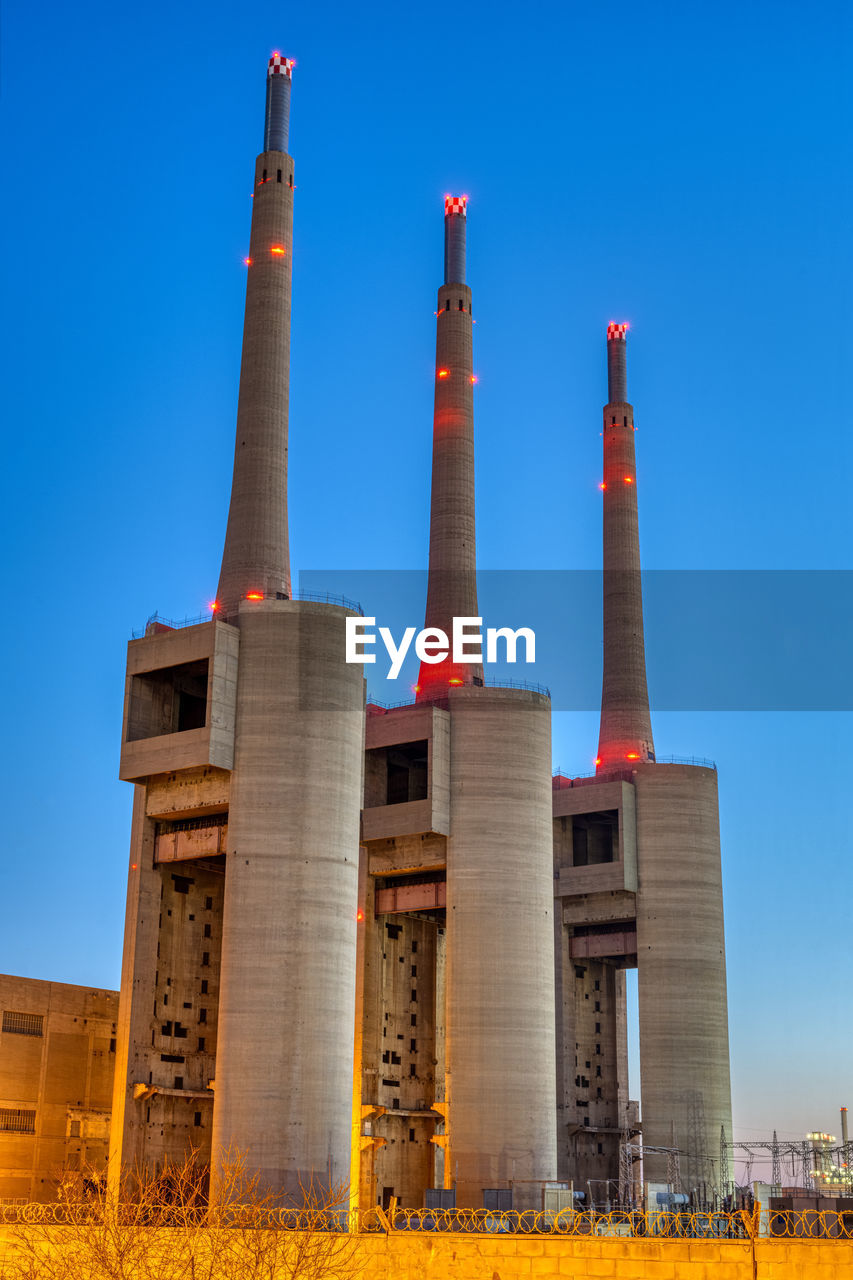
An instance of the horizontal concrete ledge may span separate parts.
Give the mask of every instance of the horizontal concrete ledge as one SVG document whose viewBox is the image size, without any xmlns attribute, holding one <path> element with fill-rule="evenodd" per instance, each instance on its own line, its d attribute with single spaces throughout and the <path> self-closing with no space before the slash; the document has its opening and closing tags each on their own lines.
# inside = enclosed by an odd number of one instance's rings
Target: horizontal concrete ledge
<svg viewBox="0 0 853 1280">
<path fill-rule="evenodd" d="M 209 1087 L 203 1090 L 181 1089 L 166 1087 L 145 1082 L 134 1082 L 133 1087 L 133 1100 L 147 1100 L 156 1094 L 173 1097 L 189 1099 L 198 1099 L 213 1100 L 213 1090 Z"/>
</svg>

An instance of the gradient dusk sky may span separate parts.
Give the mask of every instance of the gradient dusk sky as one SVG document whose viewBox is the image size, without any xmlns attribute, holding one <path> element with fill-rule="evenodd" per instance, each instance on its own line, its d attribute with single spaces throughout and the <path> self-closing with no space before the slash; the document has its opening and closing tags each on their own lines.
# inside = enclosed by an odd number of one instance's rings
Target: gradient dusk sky
<svg viewBox="0 0 853 1280">
<path fill-rule="evenodd" d="M 608 320 L 629 320 L 629 396 L 636 409 L 642 553 L 649 570 L 834 570 L 849 621 L 851 444 L 849 71 L 852 11 L 846 3 L 600 3 L 306 4 L 44 4 L 7 7 L 0 56 L 4 170 L 5 539 L 6 844 L 0 867 L 0 971 L 115 988 L 119 980 L 132 788 L 117 781 L 126 639 L 155 609 L 173 619 L 202 613 L 216 586 L 231 472 L 253 163 L 261 147 L 266 61 L 273 48 L 295 57 L 290 143 L 296 177 L 291 412 L 290 528 L 294 572 L 423 569 L 427 551 L 436 287 L 441 283 L 444 192 L 468 193 L 468 279 L 474 294 L 479 564 L 487 570 L 594 569 L 600 565 L 600 411 L 606 397 L 604 334 Z M 709 756 L 719 765 L 736 1137 L 838 1130 L 838 1106 L 852 1106 L 850 710 L 786 711 L 783 692 L 777 711 L 671 711 L 654 714 L 658 753 Z M 568 772 L 589 772 L 598 726 L 593 710 L 554 712 L 554 760 Z"/>
</svg>

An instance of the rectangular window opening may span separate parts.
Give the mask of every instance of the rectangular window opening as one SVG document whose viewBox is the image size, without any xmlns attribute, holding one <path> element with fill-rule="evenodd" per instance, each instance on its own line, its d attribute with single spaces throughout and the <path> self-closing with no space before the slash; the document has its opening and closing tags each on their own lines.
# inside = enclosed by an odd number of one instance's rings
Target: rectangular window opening
<svg viewBox="0 0 853 1280">
<path fill-rule="evenodd" d="M 2 1022 L 2 1032 L 7 1033 L 39 1037 L 43 1036 L 43 1027 L 44 1019 L 43 1015 L 11 1011 L 3 1011 Z"/>
<path fill-rule="evenodd" d="M 204 728 L 206 724 L 209 671 L 209 659 L 198 660 L 132 676 L 127 724 L 126 739 L 129 742 Z"/>
<path fill-rule="evenodd" d="M 29 1134 L 35 1134 L 35 1120 L 36 1114 L 35 1110 L 11 1108 L 0 1108 L 0 1132 L 7 1132 Z"/>
</svg>

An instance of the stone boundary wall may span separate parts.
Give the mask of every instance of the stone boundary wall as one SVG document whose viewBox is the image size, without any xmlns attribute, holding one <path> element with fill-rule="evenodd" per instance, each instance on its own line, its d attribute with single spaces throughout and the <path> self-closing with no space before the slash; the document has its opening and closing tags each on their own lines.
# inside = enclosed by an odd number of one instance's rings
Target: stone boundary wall
<svg viewBox="0 0 853 1280">
<path fill-rule="evenodd" d="M 774 1240 L 734 1241 L 615 1239 L 545 1239 L 526 1236 L 477 1236 L 445 1234 L 394 1232 L 360 1236 L 358 1264 L 359 1280 L 562 1280 L 572 1277 L 582 1280 L 605 1277 L 615 1280 L 853 1280 L 853 1241 Z M 7 1265 L 13 1251 L 9 1227 L 0 1229 L 0 1280 L 12 1275 Z M 300 1280 L 320 1280 L 307 1274 Z M 60 1226 L 49 1231 L 63 1232 Z"/>
</svg>

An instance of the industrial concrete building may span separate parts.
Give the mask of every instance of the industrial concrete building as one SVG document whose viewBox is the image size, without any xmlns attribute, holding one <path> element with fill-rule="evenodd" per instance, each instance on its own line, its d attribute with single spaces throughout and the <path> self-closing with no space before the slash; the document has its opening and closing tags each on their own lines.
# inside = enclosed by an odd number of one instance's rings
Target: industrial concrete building
<svg viewBox="0 0 853 1280">
<path fill-rule="evenodd" d="M 268 67 L 264 149 L 256 163 L 233 483 L 217 604 L 211 621 L 179 630 L 155 626 L 129 649 L 120 776 L 135 783 L 113 1131 L 114 1162 L 160 1162 L 193 1146 L 204 1159 L 242 1152 L 267 1187 L 294 1198 L 304 1189 L 350 1182 L 359 830 L 363 765 L 364 699 L 362 671 L 343 660 L 346 607 L 291 598 L 287 530 L 286 485 L 293 182 L 293 161 L 287 153 L 292 62 L 275 54 Z"/>
<path fill-rule="evenodd" d="M 64 1175 L 69 1171 L 95 1172 L 106 1167 L 114 1070 L 119 992 L 0 974 L 0 1204 L 54 1200 Z"/>
<path fill-rule="evenodd" d="M 421 1205 L 427 1187 L 455 1190 L 456 1205 L 480 1207 L 486 1192 L 515 1191 L 515 1207 L 541 1206 L 542 1186 L 556 1179 L 555 1081 L 550 812 L 550 702 L 544 693 L 529 689 L 486 687 L 480 665 L 446 660 L 421 665 L 415 705 L 389 710 L 368 706 L 362 859 L 363 981 L 360 990 L 361 1103 L 370 1130 L 362 1134 L 361 1199 L 366 1204 L 396 1196 L 403 1205 Z M 445 201 L 445 278 L 438 292 L 429 571 L 425 626 L 451 633 L 453 617 L 477 617 L 474 510 L 472 294 L 465 282 L 466 202 L 464 195 Z"/>
<path fill-rule="evenodd" d="M 643 1142 L 646 1147 L 678 1149 L 682 1178 L 688 1188 L 711 1187 L 725 1174 L 717 1167 L 721 1130 L 732 1133 L 717 780 L 714 766 L 655 760 L 646 676 L 639 548 L 633 409 L 627 398 L 626 355 L 627 325 L 613 325 L 607 331 L 608 401 L 603 410 L 603 680 L 600 736 L 595 778 L 554 778 L 555 885 L 559 904 L 556 949 L 561 1176 L 582 1181 L 619 1179 L 619 1143 L 636 1125 L 636 1108 L 628 1101 L 624 969 L 638 969 Z M 662 1152 L 645 1156 L 645 1180 L 667 1182 L 667 1156 Z"/>
<path fill-rule="evenodd" d="M 550 702 L 545 690 L 492 686 L 477 663 L 423 662 L 414 702 L 392 709 L 365 704 L 361 667 L 345 663 L 344 622 L 357 606 L 292 597 L 286 498 L 293 162 L 287 151 L 292 63 L 275 54 L 268 67 L 264 149 L 256 162 L 233 482 L 219 588 L 211 620 L 178 629 L 156 622 L 129 644 L 120 776 L 135 785 L 112 1135 L 112 1163 L 160 1163 L 193 1147 L 216 1168 L 227 1151 L 239 1151 L 276 1194 L 298 1200 L 306 1186 L 349 1185 L 352 1202 L 421 1205 L 430 1188 L 464 1206 L 540 1207 L 549 1184 L 617 1177 L 621 1136 L 637 1130 L 637 1107 L 628 1100 L 624 969 L 639 966 L 644 1132 L 655 1146 L 675 1142 L 703 1163 L 730 1119 L 715 771 L 654 762 L 644 663 L 632 411 L 626 399 L 624 328 L 609 334 L 610 396 L 605 412 L 605 658 L 599 769 L 595 779 L 551 779 Z M 427 627 L 451 631 L 453 617 L 477 616 L 474 508 L 472 293 L 465 280 L 466 197 L 447 197 L 444 280 L 438 291 Z"/>
</svg>

